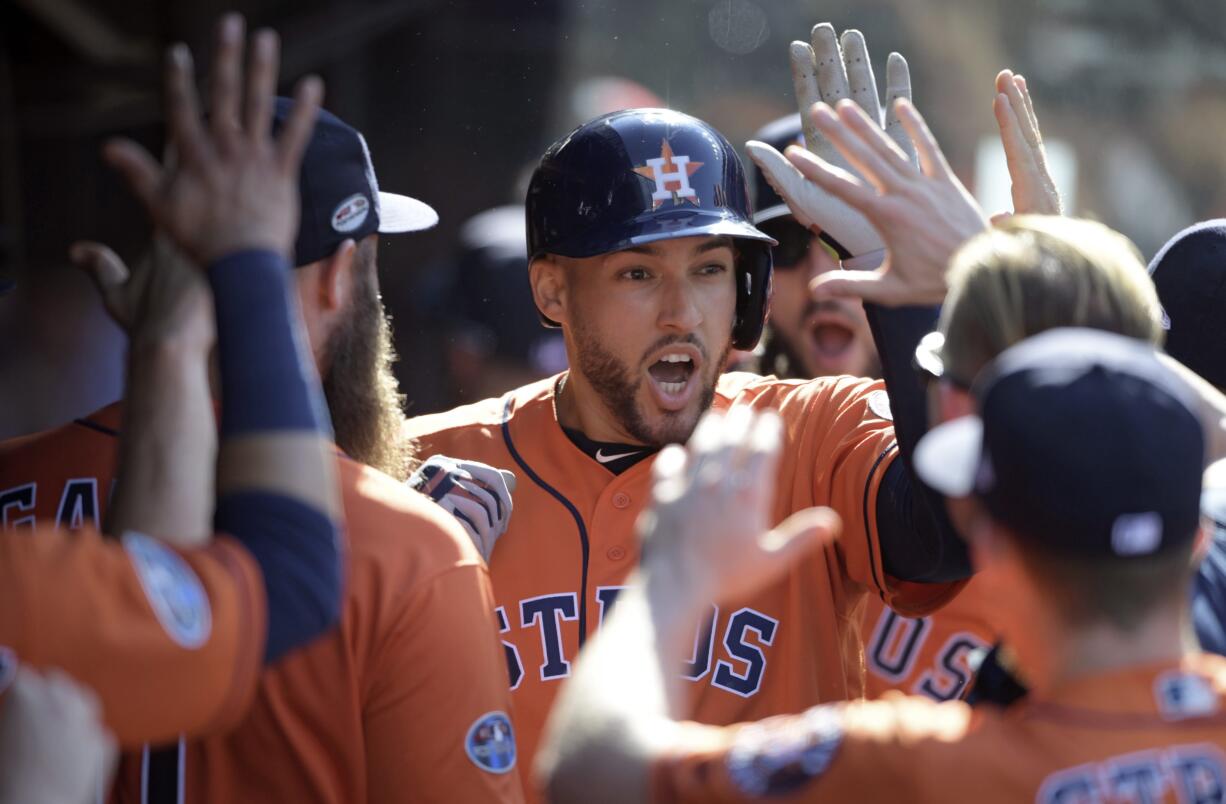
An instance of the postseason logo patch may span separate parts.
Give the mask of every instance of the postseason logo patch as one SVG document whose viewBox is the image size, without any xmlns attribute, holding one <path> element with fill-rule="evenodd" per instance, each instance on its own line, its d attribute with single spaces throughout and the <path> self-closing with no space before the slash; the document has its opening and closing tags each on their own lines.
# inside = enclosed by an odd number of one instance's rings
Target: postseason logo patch
<svg viewBox="0 0 1226 804">
<path fill-rule="evenodd" d="M 516 746 L 512 726 L 506 714 L 498 710 L 481 716 L 471 726 L 465 739 L 465 749 L 468 756 L 479 768 L 492 773 L 503 774 L 513 769 L 516 761 Z"/>
<path fill-rule="evenodd" d="M 829 765 L 842 740 L 842 730 L 836 714 L 828 707 L 818 706 L 797 717 L 778 717 L 744 727 L 739 733 L 726 761 L 731 778 L 744 794 L 754 797 L 781 795 L 794 792 L 822 774 Z"/>
<path fill-rule="evenodd" d="M 343 200 L 336 208 L 331 219 L 331 225 L 335 231 L 344 233 L 356 230 L 365 222 L 370 210 L 370 202 L 364 194 L 358 193 Z"/>
<path fill-rule="evenodd" d="M 175 552 L 157 540 L 138 533 L 130 532 L 124 534 L 122 541 L 153 610 L 165 630 L 176 643 L 187 649 L 197 649 L 206 642 L 211 632 L 211 610 L 207 595 L 198 577 L 188 564 Z"/>
</svg>

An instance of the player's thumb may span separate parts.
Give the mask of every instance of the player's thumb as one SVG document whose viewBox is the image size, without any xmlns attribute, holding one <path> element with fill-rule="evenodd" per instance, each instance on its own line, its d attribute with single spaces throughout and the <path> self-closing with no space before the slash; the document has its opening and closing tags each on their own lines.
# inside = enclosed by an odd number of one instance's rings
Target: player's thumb
<svg viewBox="0 0 1226 804">
<path fill-rule="evenodd" d="M 78 241 L 69 248 L 69 259 L 89 277 L 99 292 L 108 311 L 118 324 L 125 329 L 130 325 L 130 311 L 124 301 L 122 291 L 130 277 L 130 271 L 126 265 L 112 249 L 100 243 L 89 241 Z"/>
<path fill-rule="evenodd" d="M 69 248 L 70 261 L 88 275 L 104 294 L 109 289 L 120 286 L 128 280 L 129 269 L 113 250 L 103 244 L 91 241 L 78 241 Z"/>
<path fill-rule="evenodd" d="M 815 507 L 802 510 L 793 514 L 777 526 L 760 537 L 760 543 L 764 550 L 774 554 L 779 565 L 788 565 L 813 549 L 831 543 L 841 531 L 842 524 L 839 515 L 829 507 Z"/>
<path fill-rule="evenodd" d="M 804 226 L 809 227 L 819 223 L 813 218 L 812 207 L 821 204 L 822 195 L 812 183 L 808 181 L 798 168 L 773 146 L 759 141 L 751 140 L 746 143 L 746 150 L 750 157 L 762 171 L 769 185 L 784 199 L 793 215 Z"/>
<path fill-rule="evenodd" d="M 514 493 L 517 483 L 517 479 L 514 473 L 508 470 L 500 469 L 498 471 L 502 477 L 507 488 L 510 493 Z"/>
<path fill-rule="evenodd" d="M 817 300 L 833 298 L 856 299 L 871 303 L 884 304 L 898 303 L 895 298 L 899 292 L 892 277 L 879 271 L 846 271 L 830 272 L 818 276 L 810 284 L 810 291 Z"/>
</svg>

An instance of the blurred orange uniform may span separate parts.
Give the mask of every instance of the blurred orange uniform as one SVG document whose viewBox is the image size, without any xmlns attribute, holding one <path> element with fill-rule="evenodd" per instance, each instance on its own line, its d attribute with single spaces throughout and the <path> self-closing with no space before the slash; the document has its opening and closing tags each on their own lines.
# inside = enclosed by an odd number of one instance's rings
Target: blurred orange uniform
<svg viewBox="0 0 1226 804">
<path fill-rule="evenodd" d="M 843 538 L 797 565 L 782 581 L 748 599 L 713 602 L 706 623 L 697 630 L 690 662 L 681 672 L 692 684 L 695 719 L 708 723 L 725 724 L 799 711 L 816 703 L 857 697 L 862 693 L 860 628 L 863 596 L 870 589 L 907 613 L 922 614 L 943 603 L 962 585 L 900 583 L 884 574 L 876 531 L 876 491 L 897 450 L 883 383 L 846 378 L 791 381 L 734 373 L 721 376 L 713 404 L 718 410 L 742 405 L 779 410 L 785 426 L 774 521 L 813 505 L 830 505 L 844 517 Z M 410 420 L 406 428 L 422 455 L 442 454 L 512 470 L 519 476 L 509 526 L 493 551 L 490 565 L 503 644 L 510 668 L 520 749 L 525 761 L 534 757 L 551 703 L 586 637 L 597 629 L 639 558 L 635 521 L 651 497 L 651 460 L 644 460 L 616 475 L 572 442 L 555 418 L 555 396 L 560 377 L 553 377 L 480 403 Z"/>
<path fill-rule="evenodd" d="M 937 703 L 923 698 L 892 695 L 880 701 L 820 707 L 799 715 L 706 732 L 704 749 L 662 758 L 653 766 L 651 801 L 661 804 L 688 802 L 748 802 L 762 800 L 796 802 L 889 801 L 938 802 L 961 801 L 1089 802 L 1108 801 L 1180 802 L 1221 801 L 1226 783 L 1226 658 L 1194 654 L 1180 663 L 1153 665 L 1087 676 L 1029 696 L 1003 710 L 989 705 L 972 709 L 960 701 Z"/>
<path fill-rule="evenodd" d="M 865 693 L 868 698 L 878 698 L 891 689 L 912 695 L 922 695 L 938 701 L 964 698 L 968 691 L 980 659 L 1001 637 L 992 624 L 992 608 L 999 603 L 991 591 L 990 582 L 976 575 L 955 598 L 934 614 L 921 618 L 907 618 L 891 610 L 877 597 L 869 596 L 863 627 L 866 675 Z"/>
<path fill-rule="evenodd" d="M 180 749 L 156 752 L 175 761 L 172 775 L 181 777 L 185 801 L 263 802 L 268 801 L 321 802 L 440 801 L 519 801 L 521 795 L 510 724 L 506 669 L 491 617 L 494 605 L 484 562 L 458 524 L 437 505 L 384 474 L 341 456 L 337 462 L 346 519 L 347 553 L 344 608 L 339 628 L 265 669 L 247 715 L 230 733 L 185 742 Z M 69 489 L 110 485 L 120 412 L 118 405 L 53 431 L 0 446 L 0 501 L 11 489 L 34 488 L 29 507 L 7 509 L 71 524 L 98 516 L 100 500 Z M 158 801 L 151 790 L 148 755 L 127 757 L 116 784 L 119 801 Z"/>
<path fill-rule="evenodd" d="M 253 557 L 236 541 L 220 535 L 203 549 L 178 552 L 147 536 L 127 533 L 121 541 L 104 541 L 90 525 L 74 533 L 42 525 L 0 534 L 0 688 L 6 687 L 19 663 L 41 669 L 59 667 L 95 691 L 101 701 L 104 721 L 121 745 L 135 746 L 144 741 L 172 739 L 178 732 L 211 733 L 235 725 L 252 699 L 264 653 L 266 614 L 262 575 Z"/>
</svg>

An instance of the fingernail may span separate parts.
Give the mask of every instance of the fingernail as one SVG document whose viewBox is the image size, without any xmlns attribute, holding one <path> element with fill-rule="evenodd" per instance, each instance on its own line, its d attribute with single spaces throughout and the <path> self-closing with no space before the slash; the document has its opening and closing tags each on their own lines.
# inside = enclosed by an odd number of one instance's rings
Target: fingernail
<svg viewBox="0 0 1226 804">
<path fill-rule="evenodd" d="M 185 43 L 179 42 L 171 45 L 168 51 L 169 58 L 172 64 L 179 67 L 186 67 L 190 58 L 190 52 Z"/>
<path fill-rule="evenodd" d="M 236 13 L 228 13 L 222 17 L 220 35 L 224 41 L 231 42 L 237 39 L 240 35 L 242 20 L 241 16 Z"/>
</svg>

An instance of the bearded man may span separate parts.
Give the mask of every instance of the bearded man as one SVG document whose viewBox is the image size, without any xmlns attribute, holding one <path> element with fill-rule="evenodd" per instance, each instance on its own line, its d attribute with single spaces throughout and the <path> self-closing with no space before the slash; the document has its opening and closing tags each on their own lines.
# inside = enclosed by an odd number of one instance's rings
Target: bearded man
<svg viewBox="0 0 1226 804">
<path fill-rule="evenodd" d="M 402 483 L 407 453 L 397 434 L 403 415 L 390 367 L 393 357 L 388 326 L 379 296 L 376 260 L 378 233 L 405 232 L 432 227 L 438 215 L 420 200 L 379 192 L 365 141 L 358 131 L 322 109 L 303 159 L 300 177 L 301 215 L 296 244 L 294 282 L 311 349 L 321 376 L 338 448 L 337 469 L 343 498 L 347 555 L 342 616 L 336 629 L 263 672 L 249 716 L 230 732 L 125 757 L 116 782 L 119 801 L 369 801 L 402 801 L 407 789 L 420 801 L 519 801 L 520 793 L 505 667 L 492 616 L 493 600 L 485 563 L 455 519 Z M 32 517 L 74 528 L 102 517 L 113 478 L 116 435 L 122 415 L 122 402 L 60 428 L 0 445 L 0 511 L 5 529 Z M 273 128 L 285 122 L 291 104 L 277 100 Z"/>
</svg>

